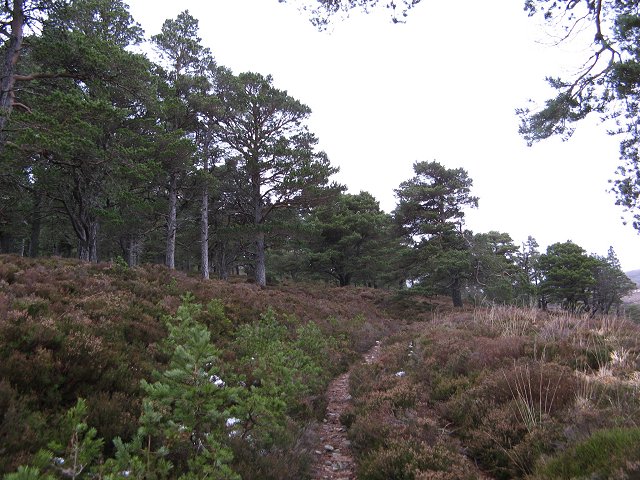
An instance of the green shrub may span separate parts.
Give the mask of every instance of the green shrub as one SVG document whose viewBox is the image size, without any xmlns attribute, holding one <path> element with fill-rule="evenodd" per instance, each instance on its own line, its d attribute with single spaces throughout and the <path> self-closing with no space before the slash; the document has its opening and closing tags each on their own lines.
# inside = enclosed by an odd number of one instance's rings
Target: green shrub
<svg viewBox="0 0 640 480">
<path fill-rule="evenodd" d="M 221 379 L 222 374 L 218 358 L 219 352 L 211 342 L 211 334 L 205 326 L 194 319 L 201 310 L 201 305 L 193 303 L 193 296 L 187 294 L 174 317 L 166 318 L 169 334 L 163 346 L 171 352 L 168 368 L 162 372 L 155 372 L 156 381 L 152 384 L 142 380 L 142 387 L 146 394 L 143 418 L 149 438 L 154 437 L 156 442 L 161 442 L 162 446 L 156 453 L 160 455 L 160 449 L 164 449 L 166 458 L 173 464 L 175 471 L 208 478 L 236 478 L 229 466 L 232 456 L 230 448 L 223 443 L 227 433 L 225 423 L 230 414 L 230 409 L 239 394 L 239 388 L 229 385 Z"/>
<path fill-rule="evenodd" d="M 233 331 L 233 324 L 226 314 L 226 309 L 224 303 L 219 299 L 213 299 L 206 304 L 206 305 L 199 315 L 198 320 L 208 326 L 214 335 L 219 336 L 227 336 Z"/>
<path fill-rule="evenodd" d="M 4 476 L 4 480 L 52 480 L 56 478 L 68 478 L 75 479 L 88 477 L 88 473 L 93 465 L 99 458 L 104 443 L 102 439 L 97 437 L 97 433 L 95 429 L 88 426 L 86 422 L 87 410 L 86 402 L 82 399 L 78 399 L 75 406 L 68 410 L 56 433 L 57 438 L 49 443 L 46 449 L 41 449 L 34 457 L 31 465 L 18 467 L 17 471 Z"/>
<path fill-rule="evenodd" d="M 440 374 L 434 375 L 432 390 L 430 397 L 432 401 L 441 402 L 447 400 L 453 396 L 458 395 L 470 388 L 471 382 L 469 378 L 464 376 L 452 377 Z"/>
<path fill-rule="evenodd" d="M 537 468 L 535 477 L 541 479 L 598 479 L 621 478 L 637 478 L 640 471 L 640 428 L 615 428 L 596 432 L 588 439 L 570 448 Z"/>
<path fill-rule="evenodd" d="M 316 395 L 324 391 L 332 370 L 323 368 L 330 351 L 330 340 L 326 339 L 315 325 L 298 326 L 290 331 L 285 324 L 281 323 L 273 310 L 269 309 L 253 324 L 246 324 L 238 328 L 233 346 L 238 358 L 236 364 L 247 388 L 252 393 L 249 397 L 254 404 L 252 408 L 260 408 L 252 414 L 257 416 L 260 412 L 268 417 L 274 416 L 272 421 L 282 423 L 274 418 L 287 414 L 300 418 L 315 416 L 316 412 L 310 411 L 307 399 L 310 395 Z"/>
</svg>

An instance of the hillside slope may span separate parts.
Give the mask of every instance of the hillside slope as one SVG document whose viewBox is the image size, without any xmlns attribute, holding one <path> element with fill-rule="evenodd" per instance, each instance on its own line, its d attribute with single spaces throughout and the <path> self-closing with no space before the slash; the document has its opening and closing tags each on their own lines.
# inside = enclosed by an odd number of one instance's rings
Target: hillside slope
<svg viewBox="0 0 640 480">
<path fill-rule="evenodd" d="M 632 270 L 634 271 L 625 272 L 626 275 L 634 282 L 639 286 L 640 286 L 640 270 Z"/>
<path fill-rule="evenodd" d="M 278 425 L 303 425 L 322 409 L 325 383 L 382 336 L 394 330 L 407 312 L 389 292 L 359 288 L 334 288 L 316 284 L 261 288 L 249 283 L 231 283 L 214 280 L 204 281 L 157 265 L 133 269 L 108 263 L 94 265 L 67 259 L 54 258 L 33 260 L 14 256 L 0 256 L 0 475 L 28 462 L 35 452 L 52 440 L 57 440 L 54 427 L 63 421 L 64 413 L 81 397 L 88 401 L 88 421 L 105 440 L 105 453 L 110 455 L 113 437 L 134 438 L 142 403 L 141 381 L 156 379 L 152 372 L 164 370 L 171 357 L 166 345 L 167 319 L 175 315 L 188 291 L 192 296 L 190 302 L 203 305 L 194 319 L 206 326 L 220 354 L 220 368 L 241 377 L 254 375 L 241 357 L 243 348 L 236 338 L 242 324 L 258 325 L 267 311 L 268 322 L 277 322 L 277 330 L 265 330 L 264 337 L 278 331 L 277 349 L 272 351 L 253 338 L 255 348 L 267 348 L 265 356 L 274 355 L 272 362 L 284 362 L 281 368 L 299 368 L 286 365 L 289 359 L 277 356 L 292 347 L 292 359 L 301 348 L 300 354 L 317 369 L 319 381 L 309 378 L 296 379 L 297 407 L 285 406 Z M 236 468 L 251 478 L 256 459 L 246 452 L 236 452 Z M 281 459 L 283 447 L 271 445 L 279 462 L 296 472 L 289 459 Z M 319 338 L 302 327 L 310 323 L 317 325 L 324 338 Z M 429 309 L 429 305 L 423 305 L 410 314 L 413 319 Z M 243 454 L 247 464 L 239 464 Z"/>
</svg>

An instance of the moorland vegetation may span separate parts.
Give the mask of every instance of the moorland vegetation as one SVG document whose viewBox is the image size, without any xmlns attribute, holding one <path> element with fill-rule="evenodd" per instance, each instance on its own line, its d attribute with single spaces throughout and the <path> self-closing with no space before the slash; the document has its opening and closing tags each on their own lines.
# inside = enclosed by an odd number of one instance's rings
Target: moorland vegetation
<svg viewBox="0 0 640 480">
<path fill-rule="evenodd" d="M 252 284 L 205 281 L 157 265 L 133 269 L 112 262 L 91 265 L 75 260 L 50 259 L 36 260 L 2 255 L 0 259 L 0 471 L 8 473 L 26 464 L 13 478 L 58 478 L 98 476 L 148 478 L 177 478 L 184 475 L 207 475 L 213 478 L 303 478 L 309 460 L 306 426 L 323 415 L 326 383 L 381 336 L 394 329 L 392 294 L 366 289 L 320 288 L 302 285 L 263 290 Z"/>
<path fill-rule="evenodd" d="M 445 296 L 426 297 L 411 292 L 305 283 L 263 289 L 241 277 L 232 281 L 206 280 L 160 266 L 129 267 L 118 263 L 89 264 L 72 259 L 0 256 L 0 467 L 7 480 L 70 478 L 191 478 L 197 475 L 215 478 L 308 478 L 314 454 L 313 426 L 324 417 L 327 382 L 354 363 L 349 380 L 353 406 L 341 417 L 357 459 L 359 479 L 406 478 L 577 478 L 634 478 L 639 468 L 638 434 L 640 350 L 638 324 L 621 315 L 488 304 L 455 310 Z M 356 360 L 381 338 L 384 344 L 378 362 L 362 365 Z"/>
<path fill-rule="evenodd" d="M 613 247 L 604 255 L 588 252 L 570 240 L 553 243 L 542 252 L 533 236 L 519 246 L 504 232 L 473 232 L 465 227 L 465 211 L 479 207 L 468 172 L 432 161 L 415 161 L 414 175 L 396 188 L 397 206 L 389 214 L 369 192 L 351 194 L 330 178 L 337 172 L 306 125 L 311 109 L 275 86 L 272 77 L 250 72 L 235 74 L 217 62 L 198 36 L 198 21 L 186 11 L 164 22 L 160 32 L 149 39 L 158 54 L 154 62 L 137 46 L 145 36 L 121 0 L 16 0 L 0 4 L 2 49 L 0 109 L 0 470 L 4 480 L 103 479 L 295 479 L 308 478 L 313 455 L 313 425 L 323 417 L 327 382 L 353 364 L 350 384 L 353 406 L 343 417 L 362 479 L 559 478 L 635 478 L 640 472 L 638 311 L 624 307 L 623 297 L 637 287 L 622 271 Z M 603 71 L 588 70 L 578 83 L 551 81 L 561 95 L 538 114 L 523 110 L 522 132 L 530 142 L 568 131 L 566 124 L 618 105 L 609 115 L 625 120 L 621 178 L 613 184 L 619 201 L 637 221 L 636 69 L 638 16 L 627 11 L 635 2 L 586 2 L 586 17 L 595 20 L 600 55 L 622 49 Z M 582 2 L 531 1 L 526 8 L 553 20 L 563 5 L 570 12 Z M 380 361 L 362 366 L 355 361 L 379 339 L 384 343 Z M 320 2 L 329 12 L 375 2 Z M 601 25 L 615 12 L 612 42 L 606 39 Z"/>
</svg>

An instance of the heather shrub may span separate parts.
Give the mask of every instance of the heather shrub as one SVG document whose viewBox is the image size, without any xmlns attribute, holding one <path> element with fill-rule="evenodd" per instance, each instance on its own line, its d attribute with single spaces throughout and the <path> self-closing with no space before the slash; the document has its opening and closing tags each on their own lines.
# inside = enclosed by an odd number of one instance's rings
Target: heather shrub
<svg viewBox="0 0 640 480">
<path fill-rule="evenodd" d="M 408 341 L 404 341 L 390 344 L 381 351 L 378 362 L 384 366 L 385 371 L 392 372 L 404 371 L 410 362 L 408 357 L 410 356 L 413 349 L 413 345 L 412 341 Z"/>
<path fill-rule="evenodd" d="M 568 444 L 574 444 L 583 441 L 596 431 L 608 428 L 625 425 L 621 418 L 620 414 L 608 399 L 604 393 L 604 386 L 598 383 L 589 382 L 588 390 L 584 390 L 580 387 L 573 408 L 569 408 L 564 414 L 562 419 L 565 426 L 563 433 L 565 439 Z"/>
<path fill-rule="evenodd" d="M 0 363 L 0 376 L 16 388 L 21 395 L 37 395 L 38 401 L 38 408 L 49 408 L 60 403 L 62 398 L 60 390 L 64 378 L 52 351 L 38 346 L 30 353 L 16 350 L 6 354 Z"/>
<path fill-rule="evenodd" d="M 493 369 L 501 367 L 510 362 L 523 356 L 530 340 L 525 337 L 519 336 L 502 336 L 493 338 L 480 336 L 473 339 L 473 348 L 469 360 L 468 360 L 472 370 Z"/>
<path fill-rule="evenodd" d="M 31 295 L 22 297 L 19 299 L 14 300 L 12 307 L 15 310 L 20 310 L 25 311 L 28 316 L 32 318 L 37 318 L 46 315 L 49 310 L 49 301 L 32 294 Z"/>
<path fill-rule="evenodd" d="M 380 326 L 375 324 L 367 319 L 363 314 L 359 314 L 345 322 L 344 334 L 349 340 L 350 347 L 356 352 L 361 354 L 367 351 L 385 332 L 380 330 Z"/>
<path fill-rule="evenodd" d="M 111 439 L 118 437 L 129 439 L 133 438 L 137 431 L 138 425 L 138 421 L 141 411 L 141 401 L 138 396 L 117 391 L 113 392 L 106 392 L 102 391 L 88 395 L 86 399 L 87 409 L 87 423 L 95 427 L 100 438 Z M 113 445 L 109 443 L 105 445 L 107 454 L 111 454 Z"/>
<path fill-rule="evenodd" d="M 439 441 L 434 445 L 419 442 L 396 439 L 373 450 L 361 459 L 359 466 L 359 480 L 386 480 L 390 479 L 407 480 L 413 480 L 417 478 L 428 478 L 427 472 L 455 473 L 460 480 L 466 479 L 470 480 L 475 478 L 471 469 L 467 468 L 462 458 L 456 453 Z"/>
<path fill-rule="evenodd" d="M 436 365 L 451 375 L 460 375 L 468 373 L 470 369 L 469 359 L 470 360 L 474 338 L 472 332 L 450 327 L 439 327 L 428 333 L 431 338 L 428 346 L 423 343 L 425 349 L 429 356 L 433 358 Z"/>
<path fill-rule="evenodd" d="M 356 454 L 362 454 L 374 450 L 383 445 L 387 440 L 393 428 L 388 421 L 388 412 L 379 409 L 368 412 L 359 412 L 355 417 L 348 431 L 348 438 L 352 443 L 352 448 Z"/>
<path fill-rule="evenodd" d="M 7 261 L 0 260 L 0 282 L 5 282 L 10 285 L 16 281 L 16 276 L 20 270 L 16 265 Z M 9 257 L 5 257 L 8 259 Z"/>
<path fill-rule="evenodd" d="M 12 302 L 10 296 L 1 292 L 0 293 L 0 322 L 4 322 L 7 320 L 7 316 L 9 309 L 10 306 Z"/>
<path fill-rule="evenodd" d="M 238 436 L 234 436 L 229 439 L 230 446 L 234 454 L 233 469 L 244 479 L 287 480 L 298 480 L 302 478 L 309 478 L 309 470 L 312 460 L 313 439 L 309 437 L 308 431 L 300 428 L 298 424 L 293 423 L 281 433 L 276 444 L 271 444 L 268 449 L 262 449 L 263 445 L 253 444 L 249 439 Z"/>
<path fill-rule="evenodd" d="M 428 356 L 424 356 L 419 350 L 419 347 L 416 347 L 408 363 L 407 368 L 411 373 L 412 378 L 417 384 L 418 382 L 425 391 L 425 392 L 429 392 L 434 382 L 436 381 L 435 376 L 439 374 L 438 366 L 433 358 Z"/>
<path fill-rule="evenodd" d="M 511 405 L 494 405 L 486 414 L 478 424 L 469 429 L 466 438 L 466 443 L 469 447 L 472 457 L 487 470 L 498 479 L 512 478 L 516 472 L 509 451 L 513 445 L 520 443 L 527 431 L 526 427 L 521 423 Z"/>
<path fill-rule="evenodd" d="M 350 373 L 349 392 L 354 398 L 359 398 L 364 397 L 369 393 L 379 388 L 383 371 L 383 366 L 379 363 L 369 364 L 359 363 L 354 365 Z"/>
<path fill-rule="evenodd" d="M 384 399 L 390 404 L 391 410 L 394 416 L 397 417 L 401 416 L 405 411 L 416 406 L 418 399 L 418 388 L 405 378 L 396 378 L 396 383 L 384 391 Z"/>
<path fill-rule="evenodd" d="M 371 411 L 376 411 L 387 412 L 395 417 L 401 417 L 406 410 L 415 406 L 418 398 L 418 391 L 415 385 L 404 378 L 385 376 L 386 384 L 383 388 L 373 391 L 357 402 L 358 410 L 364 413 Z"/>
<path fill-rule="evenodd" d="M 456 393 L 444 401 L 435 403 L 435 408 L 442 417 L 456 426 L 459 435 L 466 437 L 468 431 L 481 423 L 486 414 L 497 405 L 511 400 L 512 396 L 507 389 L 503 390 L 499 388 L 500 383 L 504 381 L 504 376 L 500 373 L 489 371 L 483 371 L 471 381 L 467 389 L 459 388 Z M 465 377 L 461 377 L 460 384 Z"/>
<path fill-rule="evenodd" d="M 560 444 L 566 441 L 565 434 L 565 426 L 559 421 L 555 419 L 546 419 L 543 423 L 532 430 L 528 430 L 524 435 L 519 443 L 513 446 L 508 450 L 512 469 L 516 472 L 515 477 L 525 477 L 532 472 L 536 463 L 541 458 L 553 454 Z"/>
<path fill-rule="evenodd" d="M 517 400 L 513 401 L 506 404 L 496 405 L 487 411 L 481 422 L 469 430 L 466 441 L 472 456 L 483 468 L 499 479 L 519 478 L 531 471 L 534 464 L 541 454 L 551 451 L 554 445 L 561 441 L 562 435 L 557 422 L 547 416 L 532 428 L 528 428 L 522 421 L 518 412 Z"/>
<path fill-rule="evenodd" d="M 211 299 L 199 313 L 198 320 L 207 326 L 212 333 L 216 336 L 228 336 L 233 330 L 233 325 L 230 319 L 227 317 L 224 303 L 219 299 Z"/>
<path fill-rule="evenodd" d="M 414 357 L 422 362 L 448 376 L 474 376 L 486 368 L 494 369 L 505 365 L 524 354 L 526 350 L 529 340 L 524 337 L 487 337 L 484 332 L 477 332 L 469 328 L 436 326 L 414 343 L 415 347 Z M 425 367 L 418 367 L 422 372 Z M 424 371 L 421 375 L 428 375 Z"/>
<path fill-rule="evenodd" d="M 0 345 L 0 355 L 8 355 L 14 351 L 19 351 L 29 353 L 39 347 L 54 350 L 60 348 L 63 342 L 63 333 L 58 329 L 53 321 L 48 320 L 44 321 L 36 320 L 29 318 L 28 314 L 24 311 L 12 309 L 8 319 L 0 325 L 0 337 L 3 341 Z"/>
<path fill-rule="evenodd" d="M 529 362 L 522 364 L 515 364 L 511 370 L 503 370 L 504 382 L 499 383 L 498 388 L 505 392 L 505 385 L 513 398 L 520 419 L 527 429 L 531 430 L 541 423 L 545 416 L 552 416 L 573 403 L 576 395 L 576 379 L 572 371 L 566 367 L 557 364 L 544 362 Z"/>
<path fill-rule="evenodd" d="M 480 423 L 486 412 L 493 408 L 495 402 L 491 399 L 483 396 L 479 396 L 471 389 L 456 395 L 441 403 L 435 404 L 435 409 L 438 414 L 456 427 L 459 436 L 466 438 L 469 430 Z"/>
</svg>

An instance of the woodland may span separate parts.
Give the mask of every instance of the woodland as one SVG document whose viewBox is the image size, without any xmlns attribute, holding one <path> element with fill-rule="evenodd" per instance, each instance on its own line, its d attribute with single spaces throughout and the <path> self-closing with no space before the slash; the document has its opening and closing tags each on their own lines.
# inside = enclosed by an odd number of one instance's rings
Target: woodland
<svg viewBox="0 0 640 480">
<path fill-rule="evenodd" d="M 352 193 L 331 179 L 337 171 L 306 124 L 312 110 L 264 75 L 252 72 L 234 73 L 219 63 L 198 36 L 198 20 L 185 11 L 164 22 L 160 32 L 150 37 L 155 57 L 138 47 L 145 35 L 121 0 L 12 0 L 1 4 L 0 181 L 0 474 L 6 480 L 71 478 L 312 479 L 314 425 L 322 421 L 330 379 L 348 370 L 351 407 L 341 417 L 361 479 L 588 478 L 633 478 L 640 473 L 640 311 L 622 300 L 638 287 L 622 270 L 614 250 L 591 254 L 570 240 L 560 239 L 542 251 L 533 236 L 519 246 L 506 232 L 473 232 L 465 227 L 465 212 L 480 206 L 467 171 L 432 161 L 415 161 L 414 174 L 394 190 L 398 203 L 389 214 L 369 192 Z M 540 110 L 520 109 L 522 135 L 529 143 L 572 133 L 572 124 L 592 113 L 615 123 L 621 142 L 621 165 L 612 189 L 638 231 L 640 184 L 637 144 L 640 18 L 637 1 L 526 0 L 524 9 L 570 31 L 580 21 L 595 26 L 594 52 L 578 78 L 549 80 L 559 93 Z M 419 0 L 377 5 L 377 0 L 318 0 L 306 13 L 322 29 L 334 15 L 355 8 L 389 7 L 393 22 L 402 22 Z M 359 358 L 383 338 L 379 361 L 361 365 Z"/>
</svg>

